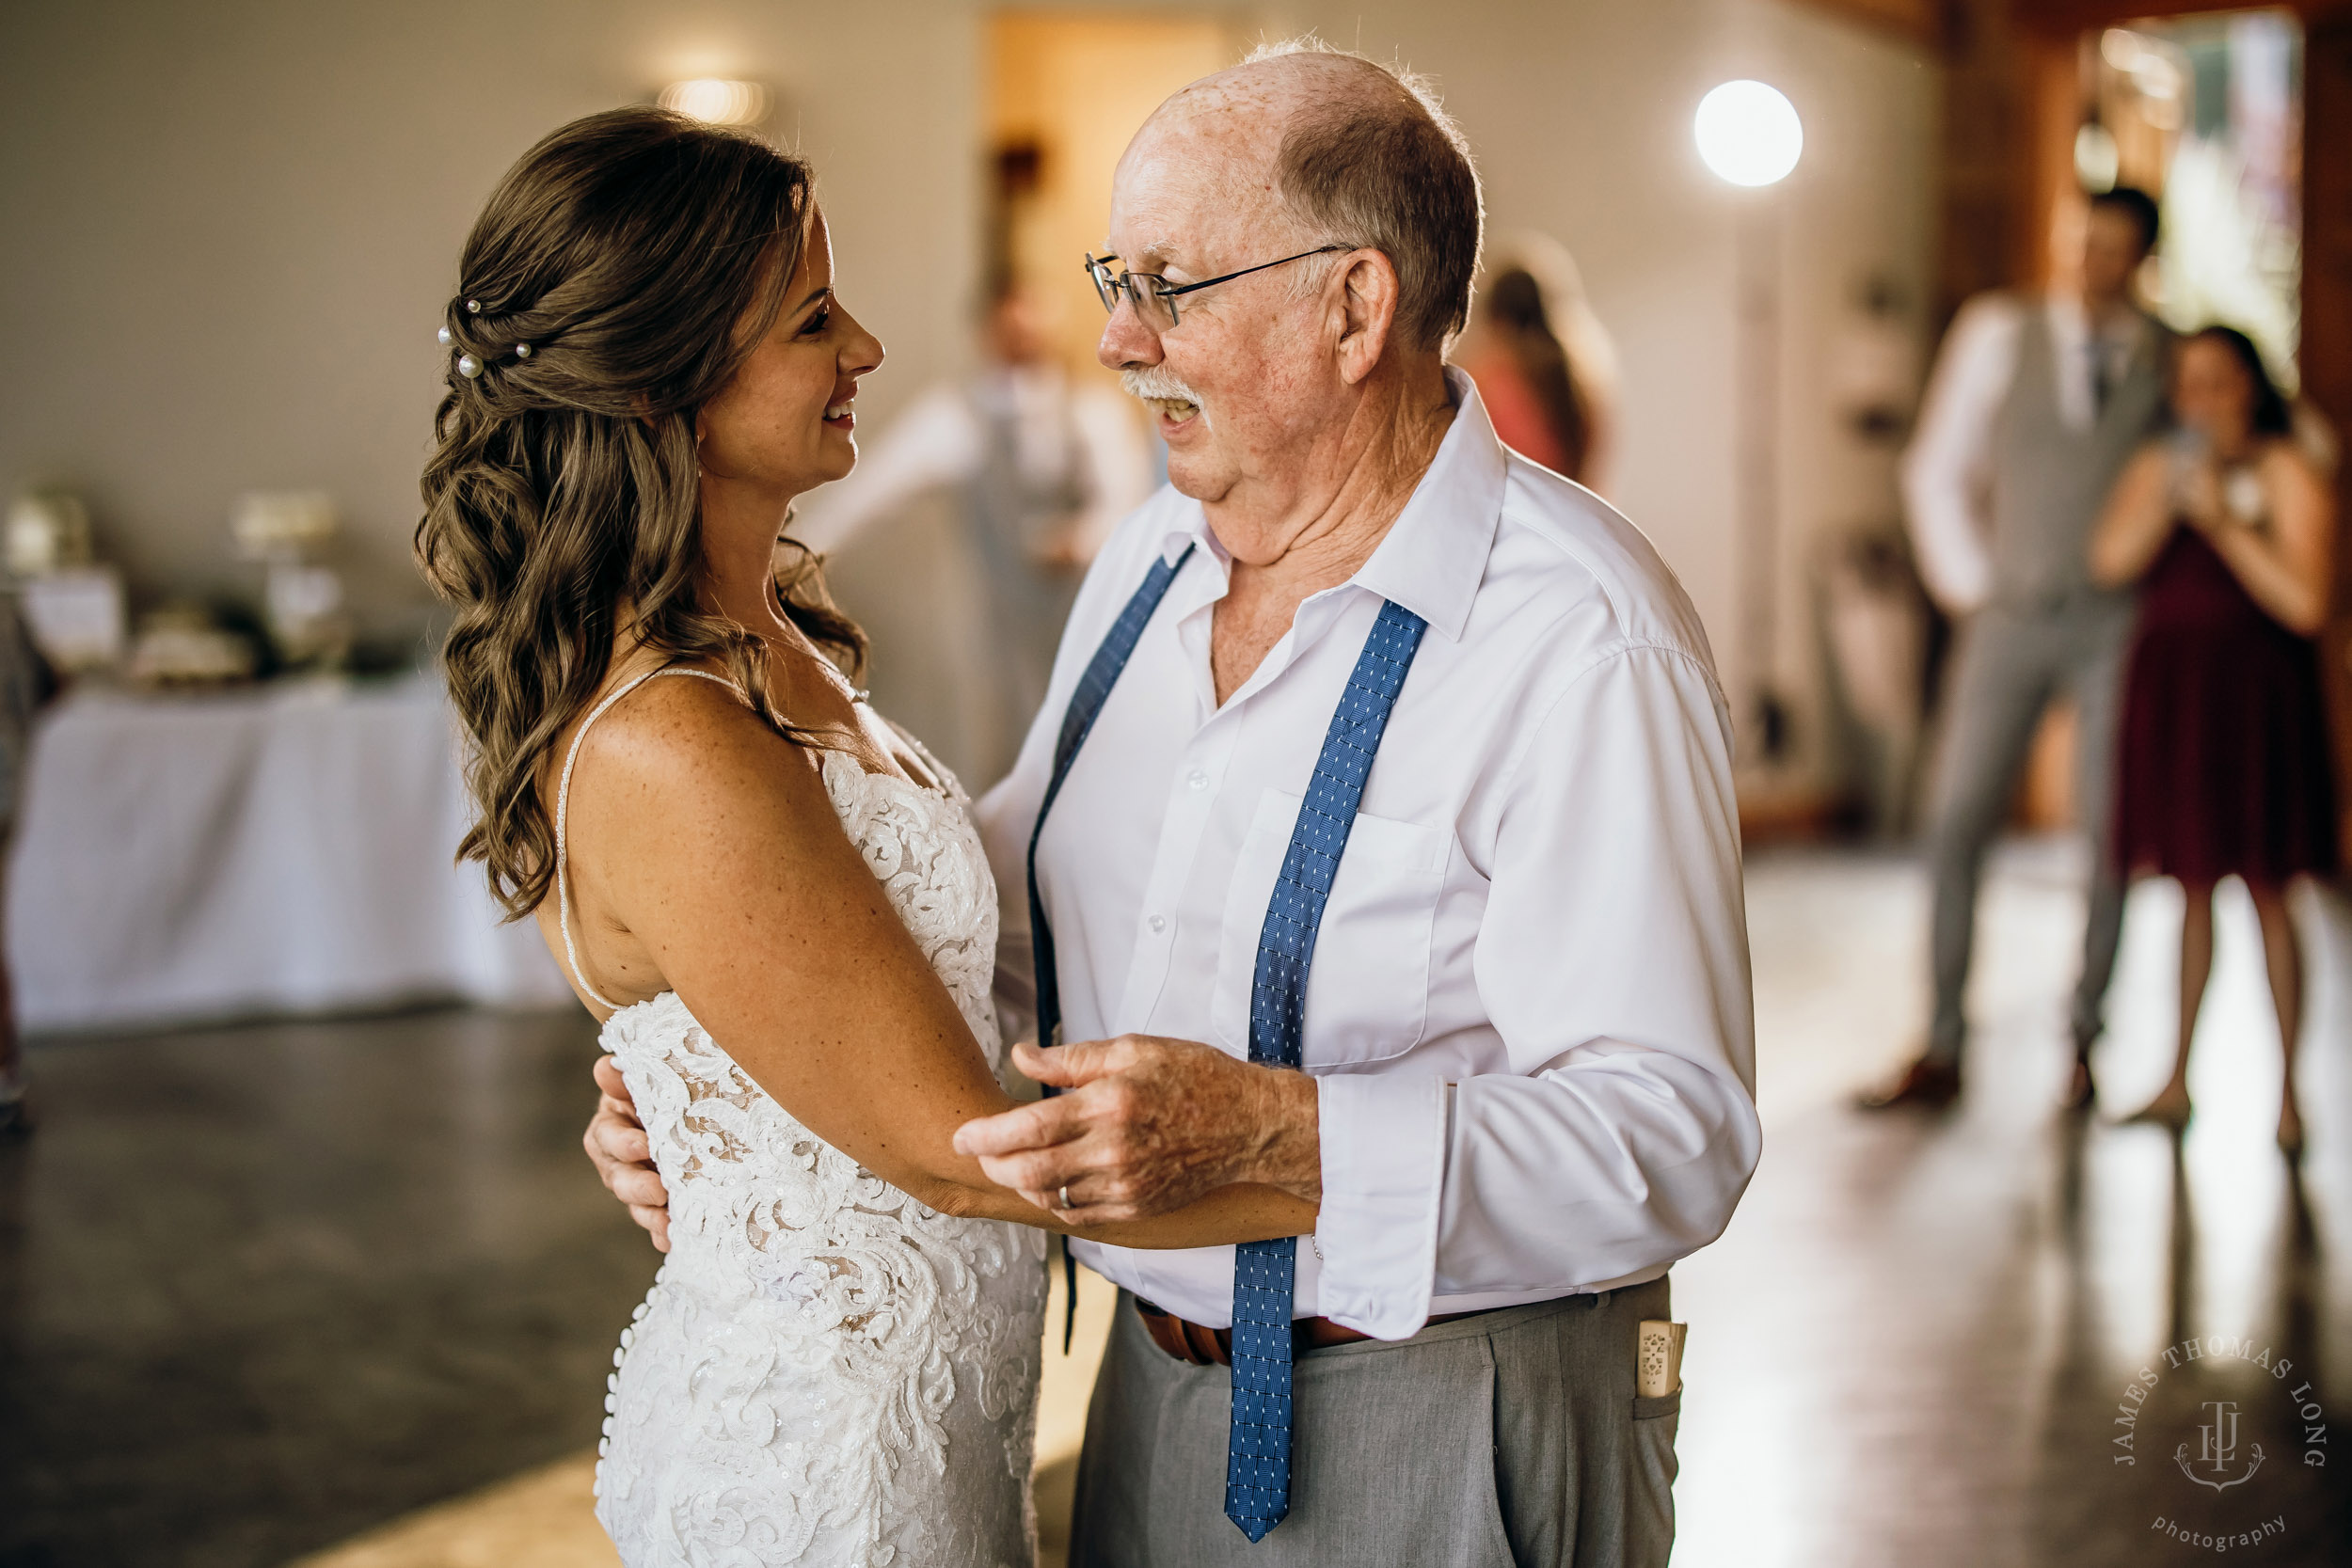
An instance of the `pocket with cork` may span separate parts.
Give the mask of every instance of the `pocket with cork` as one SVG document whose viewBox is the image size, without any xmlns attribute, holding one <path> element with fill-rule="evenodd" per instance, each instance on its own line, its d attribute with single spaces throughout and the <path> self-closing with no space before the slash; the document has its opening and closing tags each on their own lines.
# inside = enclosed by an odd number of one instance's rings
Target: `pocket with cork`
<svg viewBox="0 0 2352 1568">
<path fill-rule="evenodd" d="M 1637 1396 L 1644 1398 L 1660 1398 L 1677 1392 L 1681 1386 L 1680 1373 L 1687 1324 L 1657 1320 L 1645 1320 L 1640 1323 L 1637 1348 Z"/>
</svg>

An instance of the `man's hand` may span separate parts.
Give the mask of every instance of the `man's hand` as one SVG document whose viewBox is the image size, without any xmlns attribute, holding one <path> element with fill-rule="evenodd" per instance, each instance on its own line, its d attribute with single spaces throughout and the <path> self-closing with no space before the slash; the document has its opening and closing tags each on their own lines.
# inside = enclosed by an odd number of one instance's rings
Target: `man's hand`
<svg viewBox="0 0 2352 1568">
<path fill-rule="evenodd" d="M 1041 1051 L 1025 1043 L 1015 1048 L 1014 1063 L 1031 1078 L 1065 1090 L 1056 1097 L 966 1123 L 956 1132 L 954 1148 L 978 1159 L 990 1179 L 1057 1214 L 1075 1210 L 1085 1221 L 1102 1223 L 1147 1219 L 1177 1210 L 1221 1187 L 1241 1183 L 1270 1184 L 1313 1204 L 1321 1198 L 1316 1085 L 1301 1072 L 1247 1063 L 1205 1045 L 1178 1040 L 1130 1036 Z"/>
<path fill-rule="evenodd" d="M 632 1219 L 649 1233 L 658 1251 L 669 1251 L 667 1191 L 652 1162 L 648 1138 L 635 1114 L 633 1100 L 614 1059 L 608 1054 L 597 1061 L 593 1071 L 602 1096 L 584 1135 L 584 1147 L 605 1185 L 628 1206 Z"/>
</svg>

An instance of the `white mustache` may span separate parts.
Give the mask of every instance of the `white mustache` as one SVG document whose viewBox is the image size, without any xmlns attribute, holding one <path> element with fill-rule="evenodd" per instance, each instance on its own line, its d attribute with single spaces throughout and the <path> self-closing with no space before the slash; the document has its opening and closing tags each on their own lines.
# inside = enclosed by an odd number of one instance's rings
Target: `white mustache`
<svg viewBox="0 0 2352 1568">
<path fill-rule="evenodd" d="M 1203 406 L 1200 397 L 1180 378 L 1162 366 L 1130 367 L 1120 373 L 1123 389 L 1131 395 L 1145 401 L 1163 400 L 1187 402 L 1198 407 Z"/>
</svg>

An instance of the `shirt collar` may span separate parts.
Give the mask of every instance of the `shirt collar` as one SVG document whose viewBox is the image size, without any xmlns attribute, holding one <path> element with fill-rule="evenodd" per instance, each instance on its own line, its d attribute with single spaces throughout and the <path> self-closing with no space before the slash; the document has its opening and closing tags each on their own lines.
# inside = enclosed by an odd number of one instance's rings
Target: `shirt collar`
<svg viewBox="0 0 2352 1568">
<path fill-rule="evenodd" d="M 1449 366 L 1443 372 L 1457 412 L 1437 453 L 1398 518 L 1352 581 L 1418 615 L 1450 640 L 1458 640 L 1484 576 L 1499 522 L 1507 479 L 1507 456 L 1469 374 Z"/>
<path fill-rule="evenodd" d="M 1507 478 L 1507 455 L 1470 376 L 1450 365 L 1443 372 L 1456 412 L 1438 451 L 1396 521 L 1349 582 L 1414 612 L 1450 640 L 1458 640 L 1484 575 L 1500 517 Z M 1194 500 L 1172 516 L 1160 548 L 1163 559 L 1174 560 L 1189 546 L 1200 545 L 1221 562 L 1228 558 L 1207 525 L 1202 506 Z"/>
<path fill-rule="evenodd" d="M 2055 292 L 2047 297 L 2047 313 L 2054 334 L 2062 345 L 2084 346 L 2096 345 L 2110 354 L 2126 348 L 2136 352 L 2148 341 L 2148 317 L 2137 308 L 2101 317 L 2094 335 L 2092 319 L 2083 300 L 2074 295 Z"/>
</svg>

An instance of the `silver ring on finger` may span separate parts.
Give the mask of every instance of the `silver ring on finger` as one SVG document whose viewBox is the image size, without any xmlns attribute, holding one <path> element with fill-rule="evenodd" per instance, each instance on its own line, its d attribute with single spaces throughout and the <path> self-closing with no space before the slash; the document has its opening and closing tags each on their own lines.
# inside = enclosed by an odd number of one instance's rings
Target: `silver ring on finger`
<svg viewBox="0 0 2352 1568">
<path fill-rule="evenodd" d="M 1066 1212 L 1073 1210 L 1075 1206 L 1071 1199 L 1069 1186 L 1065 1183 L 1060 1186 L 1057 1196 L 1059 1208 Z"/>
</svg>

